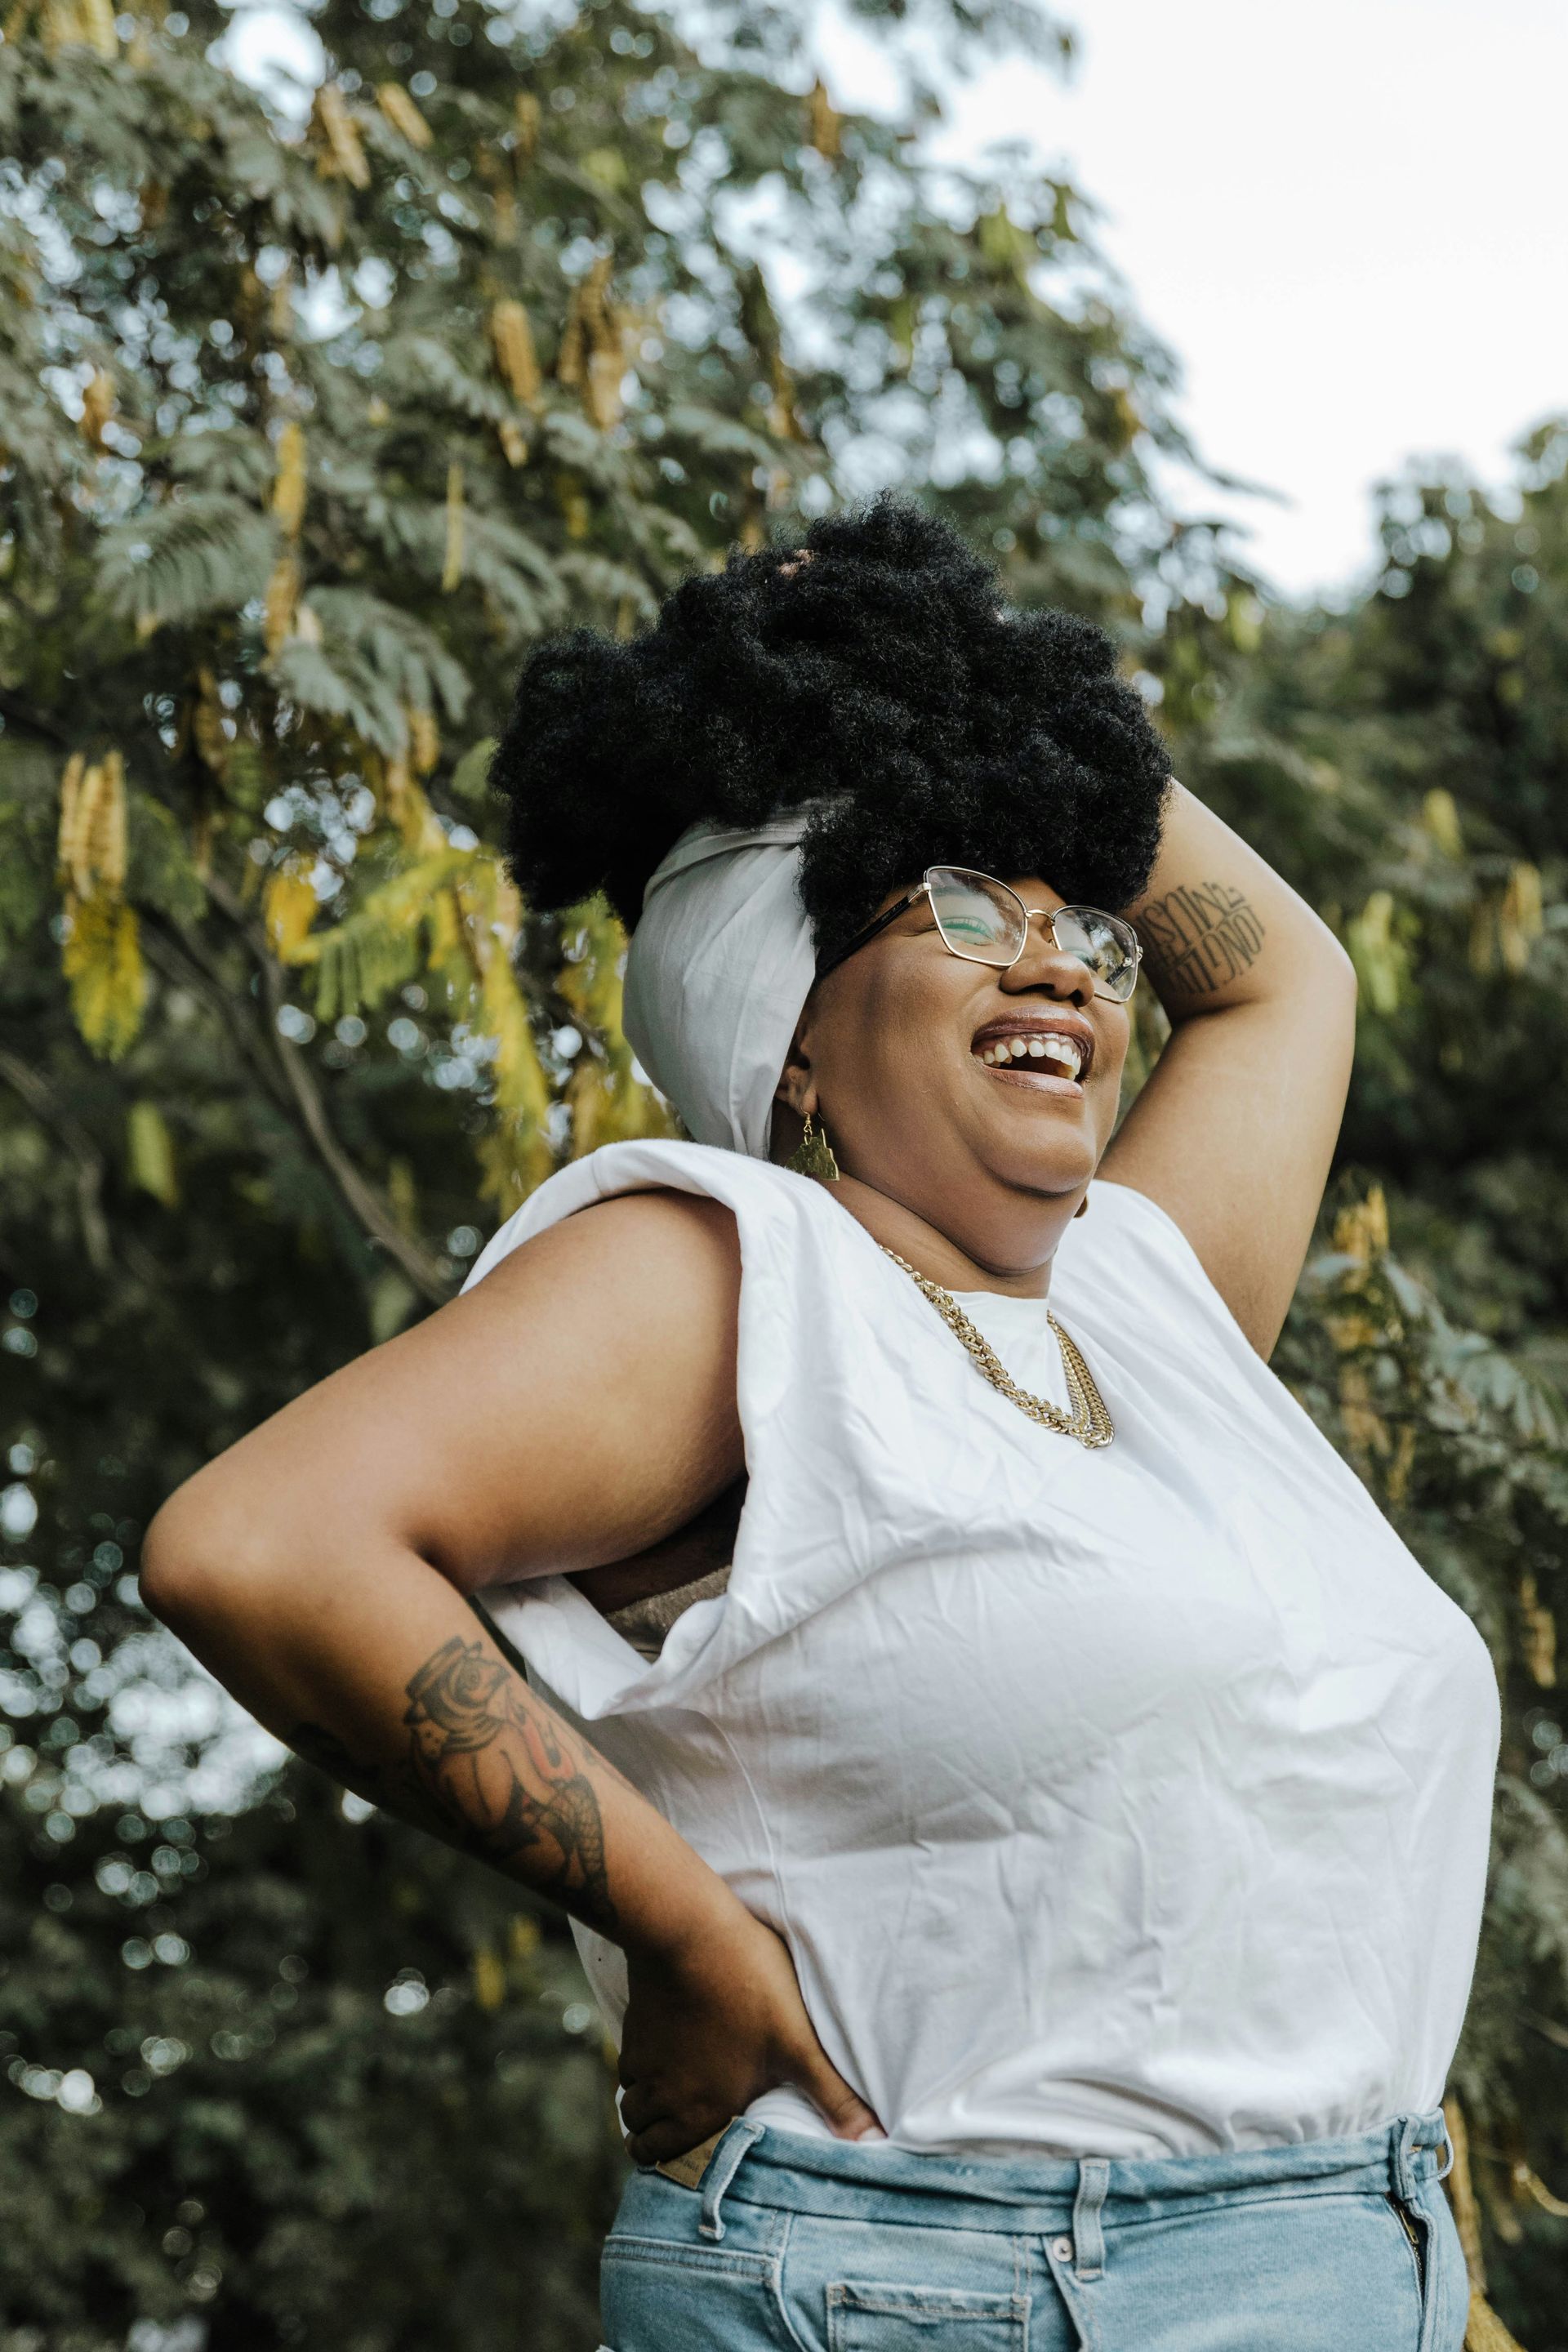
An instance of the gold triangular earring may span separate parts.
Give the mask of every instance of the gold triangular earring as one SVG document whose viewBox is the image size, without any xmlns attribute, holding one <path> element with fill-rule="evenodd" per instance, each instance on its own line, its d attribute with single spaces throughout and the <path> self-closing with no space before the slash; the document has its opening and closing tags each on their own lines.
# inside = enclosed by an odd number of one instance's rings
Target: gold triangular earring
<svg viewBox="0 0 1568 2352">
<path fill-rule="evenodd" d="M 801 1144 L 786 1164 L 793 1171 L 830 1181 L 838 1181 L 840 1174 L 838 1164 L 824 1130 L 814 1130 L 812 1113 L 805 1113 L 804 1136 Z"/>
</svg>

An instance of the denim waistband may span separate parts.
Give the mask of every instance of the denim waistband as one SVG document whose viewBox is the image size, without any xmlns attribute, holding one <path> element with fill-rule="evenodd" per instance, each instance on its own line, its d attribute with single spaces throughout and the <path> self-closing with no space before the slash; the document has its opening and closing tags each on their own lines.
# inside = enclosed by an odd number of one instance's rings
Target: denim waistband
<svg viewBox="0 0 1568 2352">
<path fill-rule="evenodd" d="M 1365 2192 L 1413 2200 L 1426 2181 L 1445 2175 L 1449 2160 L 1444 2116 L 1436 2112 L 1396 2118 L 1383 2129 L 1362 2136 L 1250 2150 L 1221 2151 L 1195 2156 L 1127 2159 L 969 2158 L 794 2135 L 741 2118 L 731 2124 L 714 2147 L 699 2180 L 704 2235 L 722 2236 L 721 2204 L 725 2198 L 799 2213 L 932 2228 L 1033 2234 L 1082 2228 L 1087 2203 L 1105 2229 L 1203 2209 L 1204 2204 Z"/>
</svg>

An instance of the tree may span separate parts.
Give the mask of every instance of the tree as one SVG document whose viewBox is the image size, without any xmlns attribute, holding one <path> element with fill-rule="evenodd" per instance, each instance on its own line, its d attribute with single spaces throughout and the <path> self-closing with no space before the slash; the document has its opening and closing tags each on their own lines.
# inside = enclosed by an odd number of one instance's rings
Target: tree
<svg viewBox="0 0 1568 2352">
<path fill-rule="evenodd" d="M 258 1419 L 454 1288 L 483 1231 L 561 1158 L 666 1122 L 617 1031 L 620 934 L 598 903 L 551 919 L 521 908 L 495 856 L 484 765 L 523 650 L 569 621 L 635 628 L 677 577 L 879 478 L 923 481 L 1003 560 L 1016 587 L 1132 625 L 1156 567 L 1203 568 L 1150 487 L 1150 448 L 1174 443 L 1164 361 L 1095 284 L 1074 192 L 1008 166 L 989 181 L 929 171 L 915 135 L 931 103 L 913 77 L 905 120 L 881 124 L 837 112 L 784 16 L 744 5 L 710 14 L 700 56 L 670 23 L 622 4 L 501 17 L 471 0 L 331 0 L 315 21 L 329 63 L 306 122 L 290 127 L 208 57 L 221 10 L 21 0 L 0 48 L 0 1433 L 13 1482 L 0 1497 L 7 1920 L 0 2137 L 9 2177 L 30 2179 L 3 2252 L 5 2352 L 139 2351 L 331 2339 L 360 2352 L 514 2341 L 524 2293 L 531 2345 L 591 2344 L 591 2252 L 615 2189 L 606 2099 L 561 1941 L 500 1887 L 289 1768 L 269 1797 L 258 1744 L 139 1609 L 136 1539 L 164 1494 Z M 1058 39 L 1029 6 L 975 0 L 924 12 L 931 37 Z M 184 2307 L 196 2335 L 155 2334 Z"/>
<path fill-rule="evenodd" d="M 1504 1701 L 1503 1750 L 1488 1924 L 1455 2086 L 1468 2119 L 1475 2201 L 1458 2200 L 1477 2273 L 1533 2347 L 1562 2341 L 1568 1895 L 1563 1800 L 1567 1754 L 1558 1688 L 1568 1483 L 1561 1378 L 1568 1355 L 1564 1100 L 1556 1078 L 1568 1051 L 1568 828 L 1563 790 L 1568 725 L 1562 653 L 1568 618 L 1568 426 L 1548 422 L 1521 443 L 1516 485 L 1493 497 L 1458 473 L 1412 474 L 1383 493 L 1381 578 L 1346 611 L 1247 611 L 1239 646 L 1207 618 L 1189 616 L 1149 657 L 1168 679 L 1190 780 L 1305 887 L 1347 940 L 1361 975 L 1362 1021 L 1330 1252 L 1309 1275 L 1280 1360 L 1321 1423 L 1338 1438 L 1426 1565 L 1478 1622 L 1496 1658 Z"/>
<path fill-rule="evenodd" d="M 1168 361 L 1101 290 L 1074 191 L 1007 164 L 990 180 L 930 172 L 918 136 L 933 101 L 912 70 L 901 121 L 837 113 L 787 16 L 736 1 L 706 14 L 700 53 L 673 23 L 619 4 L 501 18 L 469 0 L 330 0 L 315 21 L 329 62 L 307 121 L 290 126 L 207 57 L 222 12 L 22 0 L 0 50 L 0 1401 L 5 1936 L 0 2135 L 7 2177 L 33 2184 L 8 2211 L 0 2352 L 95 2352 L 186 2313 L 195 2335 L 133 2337 L 134 2352 L 332 2339 L 361 2352 L 499 2343 L 591 2345 L 592 2251 L 616 2176 L 595 2032 L 555 1929 L 483 1874 L 274 1759 L 139 1609 L 135 1542 L 162 1496 L 259 1417 L 452 1290 L 486 1228 L 561 1158 L 665 1122 L 617 1032 L 619 933 L 598 903 L 551 919 L 520 908 L 497 861 L 484 761 L 525 647 L 569 621 L 635 628 L 680 573 L 884 478 L 921 488 L 999 558 L 1013 590 L 1105 618 L 1170 726 L 1180 771 L 1313 898 L 1352 948 L 1363 986 L 1363 1054 L 1335 1195 L 1280 1358 L 1285 1374 L 1489 1639 L 1505 1685 L 1505 1766 L 1488 1937 L 1456 2090 L 1472 2127 L 1471 2252 L 1533 2352 L 1560 2336 L 1565 1916 L 1555 1654 L 1564 1518 L 1562 1108 L 1563 814 L 1563 436 L 1547 429 L 1525 449 L 1517 518 L 1456 480 L 1393 488 L 1383 585 L 1342 614 L 1268 608 L 1207 528 L 1176 518 L 1155 490 L 1154 452 L 1178 449 Z M 1022 0 L 929 1 L 928 38 L 1060 41 Z M 1161 1044 L 1145 1006 L 1133 1078 Z"/>
</svg>

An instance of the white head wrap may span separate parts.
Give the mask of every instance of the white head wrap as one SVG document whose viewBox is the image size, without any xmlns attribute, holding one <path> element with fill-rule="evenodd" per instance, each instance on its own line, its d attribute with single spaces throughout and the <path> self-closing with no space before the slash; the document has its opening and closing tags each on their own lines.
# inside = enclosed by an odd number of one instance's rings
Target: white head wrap
<svg viewBox="0 0 1568 2352">
<path fill-rule="evenodd" d="M 622 1026 L 638 1059 L 697 1140 L 766 1160 L 769 1155 L 772 1105 L 797 1022 L 815 977 L 815 948 L 799 893 L 800 844 L 811 813 L 802 808 L 754 829 L 694 825 L 683 834 L 648 881 L 626 968 Z"/>
</svg>

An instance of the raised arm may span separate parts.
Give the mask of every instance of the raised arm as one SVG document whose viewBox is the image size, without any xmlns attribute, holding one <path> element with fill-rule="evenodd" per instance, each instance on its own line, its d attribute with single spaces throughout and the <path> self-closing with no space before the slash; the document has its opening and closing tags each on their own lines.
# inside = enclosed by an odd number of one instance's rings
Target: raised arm
<svg viewBox="0 0 1568 2352">
<path fill-rule="evenodd" d="M 147 1602 L 266 1726 L 347 1785 L 545 1896 L 626 1948 L 632 1993 L 622 2054 L 623 2115 L 638 2160 L 654 2161 L 698 2143 L 774 2080 L 798 2082 L 847 2137 L 872 2121 L 817 2046 L 784 1948 L 648 1803 L 510 1668 L 465 1597 L 500 1582 L 618 1559 L 677 1528 L 736 1479 L 742 1464 L 734 1362 L 740 1255 L 732 1218 L 711 1203 L 652 1193 L 600 1204 L 522 1245 L 468 1294 L 309 1391 L 204 1468 L 165 1504 L 148 1530 L 141 1570 Z"/>
<path fill-rule="evenodd" d="M 1267 1358 L 1278 1338 L 1306 1255 L 1341 1123 L 1353 1054 L 1356 982 L 1349 957 L 1317 915 L 1251 848 L 1182 786 L 1174 784 L 1161 852 L 1146 896 L 1128 911 L 1145 949 L 1144 971 L 1172 1022 L 1173 1036 L 1106 1154 L 1100 1173 L 1153 1198 L 1180 1226 L 1251 1342 Z"/>
</svg>

